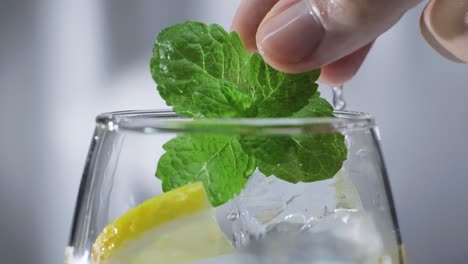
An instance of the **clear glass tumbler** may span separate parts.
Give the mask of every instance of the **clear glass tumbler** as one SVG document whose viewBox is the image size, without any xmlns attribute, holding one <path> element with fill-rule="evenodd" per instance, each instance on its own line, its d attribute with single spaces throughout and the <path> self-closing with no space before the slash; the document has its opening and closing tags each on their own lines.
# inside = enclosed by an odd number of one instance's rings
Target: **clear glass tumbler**
<svg viewBox="0 0 468 264">
<path fill-rule="evenodd" d="M 169 111 L 127 111 L 103 114 L 98 116 L 82 179 L 69 243 L 65 251 L 65 263 L 201 263 L 404 263 L 404 254 L 390 188 L 379 145 L 379 138 L 374 121 L 369 115 L 357 112 L 337 111 L 334 118 L 308 118 L 191 120 Z M 183 191 L 169 192 L 175 195 L 158 201 L 153 198 L 164 194 L 161 180 L 155 176 L 159 161 L 164 154 L 166 142 L 177 137 L 196 137 L 202 140 L 199 148 L 209 148 L 219 138 L 247 138 L 252 136 L 266 140 L 271 148 L 282 138 L 319 138 L 338 133 L 344 135 L 347 157 L 342 167 L 332 178 L 311 182 L 290 182 L 279 179 L 273 175 L 266 176 L 257 169 L 250 171 L 251 175 L 240 193 L 234 193 L 228 202 L 213 208 L 205 203 L 200 210 L 194 208 L 194 198 Z M 211 176 L 212 184 L 217 184 L 214 170 L 220 168 L 207 164 L 185 163 L 175 154 L 190 150 L 181 146 L 171 157 L 164 157 L 165 162 L 172 162 L 181 170 L 190 170 L 199 165 L 200 178 Z M 227 153 L 214 153 L 210 159 L 217 159 L 221 155 L 228 155 L 222 166 L 234 171 L 247 163 L 234 147 L 230 145 L 222 150 Z M 165 215 L 159 209 L 155 209 L 157 203 L 166 203 Z M 292 161 L 303 167 L 302 160 Z"/>
</svg>

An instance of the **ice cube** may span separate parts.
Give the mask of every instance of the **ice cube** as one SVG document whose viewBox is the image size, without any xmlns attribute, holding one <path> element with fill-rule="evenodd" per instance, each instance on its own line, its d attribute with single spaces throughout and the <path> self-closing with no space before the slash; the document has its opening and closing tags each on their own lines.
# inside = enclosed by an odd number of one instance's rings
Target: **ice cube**
<svg viewBox="0 0 468 264">
<path fill-rule="evenodd" d="M 381 257 L 385 254 L 381 237 L 372 220 L 364 210 L 358 193 L 350 178 L 342 170 L 332 179 L 310 183 L 300 183 L 294 184 L 284 181 L 273 176 L 267 177 L 257 171 L 250 178 L 244 190 L 228 204 L 228 219 L 231 223 L 234 244 L 241 253 L 242 259 L 241 263 L 266 263 L 270 264 L 281 263 L 381 263 Z"/>
<path fill-rule="evenodd" d="M 312 183 L 290 183 L 272 176 L 267 177 L 257 171 L 250 178 L 243 191 L 229 203 L 230 210 L 228 216 L 232 223 L 234 244 L 243 243 L 247 243 L 250 236 L 264 233 L 267 225 L 286 221 L 300 223 L 304 225 L 313 220 L 327 214 L 329 210 L 334 210 L 338 201 L 336 193 L 335 179 L 320 181 Z"/>
<path fill-rule="evenodd" d="M 247 244 L 242 246 L 240 250 L 243 254 L 244 259 L 243 263 L 274 264 L 292 263 L 296 264 L 317 263 L 360 263 L 365 264 L 380 263 L 381 258 L 384 254 L 382 241 L 373 224 L 367 217 L 360 212 L 341 210 L 330 214 L 325 217 L 316 220 L 313 224 L 306 226 L 296 223 L 286 222 L 276 223 L 267 227 L 267 231 L 263 234 L 256 237 L 252 237 Z"/>
</svg>

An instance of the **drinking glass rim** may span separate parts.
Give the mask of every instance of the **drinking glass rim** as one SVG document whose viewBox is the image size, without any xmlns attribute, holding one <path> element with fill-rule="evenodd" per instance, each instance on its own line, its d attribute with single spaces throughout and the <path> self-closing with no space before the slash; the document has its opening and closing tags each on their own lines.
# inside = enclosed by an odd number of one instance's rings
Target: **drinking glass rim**
<svg viewBox="0 0 468 264">
<path fill-rule="evenodd" d="M 318 117 L 296 118 L 285 117 L 275 118 L 260 118 L 256 117 L 248 118 L 208 118 L 194 119 L 180 115 L 168 109 L 130 110 L 109 112 L 101 114 L 96 117 L 96 125 L 102 128 L 113 131 L 121 130 L 147 133 L 162 132 L 203 132 L 212 131 L 217 132 L 252 133 L 252 131 L 269 134 L 294 134 L 308 132 L 323 132 L 363 130 L 368 130 L 375 127 L 375 120 L 371 115 L 363 112 L 342 110 L 333 112 L 336 117 Z"/>
</svg>

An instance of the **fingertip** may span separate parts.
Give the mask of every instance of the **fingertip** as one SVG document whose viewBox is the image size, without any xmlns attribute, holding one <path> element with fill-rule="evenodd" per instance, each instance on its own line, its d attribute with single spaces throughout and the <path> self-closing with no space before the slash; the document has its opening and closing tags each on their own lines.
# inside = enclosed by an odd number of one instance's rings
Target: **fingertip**
<svg viewBox="0 0 468 264">
<path fill-rule="evenodd" d="M 333 86 L 337 86 L 342 84 L 354 77 L 357 72 L 362 65 L 374 42 L 372 42 L 359 49 L 350 55 L 346 56 L 341 59 L 330 64 L 326 65 L 322 68 L 321 75 L 318 82 Z"/>
</svg>

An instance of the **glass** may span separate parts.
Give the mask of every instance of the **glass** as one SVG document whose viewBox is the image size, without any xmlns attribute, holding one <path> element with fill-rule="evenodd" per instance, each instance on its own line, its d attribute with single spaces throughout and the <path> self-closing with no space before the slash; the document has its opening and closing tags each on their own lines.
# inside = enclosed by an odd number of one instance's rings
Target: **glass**
<svg viewBox="0 0 468 264">
<path fill-rule="evenodd" d="M 405 259 L 389 184 L 380 150 L 378 131 L 372 118 L 363 112 L 335 111 L 336 118 L 191 120 L 168 111 L 127 111 L 104 114 L 98 116 L 79 191 L 69 245 L 66 249 L 66 263 L 93 263 L 91 255 L 92 245 L 105 226 L 146 200 L 162 194 L 161 181 L 154 176 L 159 158 L 164 154 L 163 145 L 172 138 L 183 135 L 212 135 L 216 136 L 231 135 L 243 136 L 254 135 L 268 138 L 298 135 L 307 137 L 322 134 L 343 133 L 348 150 L 347 158 L 339 172 L 331 179 L 306 183 L 289 183 L 273 176 L 267 177 L 257 170 L 253 174 L 240 194 L 216 209 L 216 218 L 222 231 L 235 248 L 234 253 L 210 258 L 196 257 L 191 261 L 173 262 L 180 263 L 403 263 Z M 194 241 L 204 247 L 211 247 L 204 241 Z M 119 261 L 110 263 L 128 263 Z"/>
</svg>

